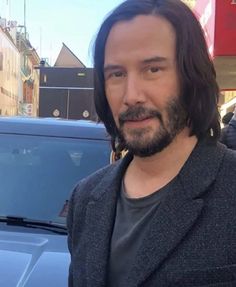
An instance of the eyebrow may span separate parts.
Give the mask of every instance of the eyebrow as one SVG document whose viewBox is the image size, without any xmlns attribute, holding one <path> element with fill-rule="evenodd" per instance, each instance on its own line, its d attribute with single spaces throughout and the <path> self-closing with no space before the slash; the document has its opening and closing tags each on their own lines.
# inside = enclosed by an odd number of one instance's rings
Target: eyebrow
<svg viewBox="0 0 236 287">
<path fill-rule="evenodd" d="M 142 61 L 141 62 L 145 64 L 148 64 L 154 62 L 166 62 L 168 59 L 165 57 L 156 56 L 151 58 L 145 59 Z"/>
<path fill-rule="evenodd" d="M 166 62 L 169 60 L 165 57 L 156 56 L 154 57 L 148 58 L 141 61 L 141 64 L 147 64 L 155 62 Z M 120 69 L 123 67 L 120 65 L 106 64 L 108 65 L 104 66 L 104 73 L 108 73 L 107 72 L 115 70 Z"/>
<path fill-rule="evenodd" d="M 120 69 L 123 67 L 119 65 L 115 65 L 109 64 L 105 66 L 104 69 L 104 73 L 108 73 L 107 72 L 115 70 Z"/>
</svg>

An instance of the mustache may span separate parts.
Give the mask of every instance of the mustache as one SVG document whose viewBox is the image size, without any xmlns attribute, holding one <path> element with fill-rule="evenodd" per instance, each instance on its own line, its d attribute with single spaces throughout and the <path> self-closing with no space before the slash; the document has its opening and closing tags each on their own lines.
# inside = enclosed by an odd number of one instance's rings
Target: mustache
<svg viewBox="0 0 236 287">
<path fill-rule="evenodd" d="M 136 121 L 154 117 L 159 119 L 162 124 L 163 124 L 163 118 L 160 112 L 156 110 L 146 108 L 142 106 L 136 106 L 128 108 L 125 112 L 122 112 L 119 116 L 119 123 L 121 127 L 126 121 Z"/>
</svg>

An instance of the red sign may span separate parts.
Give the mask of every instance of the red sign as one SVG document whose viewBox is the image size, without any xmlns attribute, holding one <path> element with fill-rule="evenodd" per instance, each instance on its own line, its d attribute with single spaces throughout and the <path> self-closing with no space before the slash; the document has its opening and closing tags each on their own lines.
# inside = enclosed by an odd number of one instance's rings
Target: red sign
<svg viewBox="0 0 236 287">
<path fill-rule="evenodd" d="M 235 3 L 231 0 L 226 0 L 222 1 L 220 0 L 216 0 L 217 5 L 216 8 L 216 25 L 215 46 L 215 50 L 214 54 L 217 56 L 235 56 L 236 54 L 236 1 Z"/>
<path fill-rule="evenodd" d="M 236 56 L 236 1 L 232 0 L 197 0 L 194 10 L 195 13 L 199 19 L 201 24 L 203 28 L 206 33 L 206 39 L 208 44 L 209 50 L 212 56 Z"/>
</svg>

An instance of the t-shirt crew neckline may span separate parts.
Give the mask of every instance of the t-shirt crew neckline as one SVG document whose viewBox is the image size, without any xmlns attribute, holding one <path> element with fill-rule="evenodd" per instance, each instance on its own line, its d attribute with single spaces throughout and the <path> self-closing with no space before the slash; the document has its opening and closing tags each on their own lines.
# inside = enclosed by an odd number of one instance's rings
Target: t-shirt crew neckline
<svg viewBox="0 0 236 287">
<path fill-rule="evenodd" d="M 161 188 L 146 196 L 137 198 L 130 198 L 126 192 L 125 183 L 124 185 L 124 180 L 122 180 L 121 190 L 120 195 L 123 201 L 132 208 L 144 208 L 150 205 L 152 205 L 161 200 L 161 199 L 166 193 L 166 192 L 171 190 L 171 186 L 176 182 L 177 176 L 176 177 L 171 180 L 171 181 Z"/>
</svg>

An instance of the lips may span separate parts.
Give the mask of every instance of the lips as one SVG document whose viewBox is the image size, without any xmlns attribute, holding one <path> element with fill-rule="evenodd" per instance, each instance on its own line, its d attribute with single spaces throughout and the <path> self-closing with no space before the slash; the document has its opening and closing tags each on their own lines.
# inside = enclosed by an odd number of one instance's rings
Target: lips
<svg viewBox="0 0 236 287">
<path fill-rule="evenodd" d="M 158 118 L 162 123 L 162 117 L 160 113 L 156 110 L 146 108 L 142 106 L 132 106 L 134 107 L 130 107 L 124 112 L 119 115 L 119 122 L 120 126 L 124 125 L 126 123 L 138 123 L 136 124 L 140 123 L 140 125 L 143 121 L 143 123 L 154 118 Z"/>
<path fill-rule="evenodd" d="M 141 119 L 139 118 L 140 119 L 135 119 L 124 121 L 122 125 L 123 127 L 125 126 L 127 128 L 133 128 L 131 129 L 136 128 L 134 129 L 139 128 L 146 128 L 148 127 L 150 123 L 153 118 L 153 117 L 146 117 Z"/>
<path fill-rule="evenodd" d="M 141 121 L 139 122 L 150 119 L 151 118 L 153 117 L 140 117 L 136 118 L 126 119 L 125 122 L 129 121 L 132 122 L 138 122 Z"/>
</svg>

